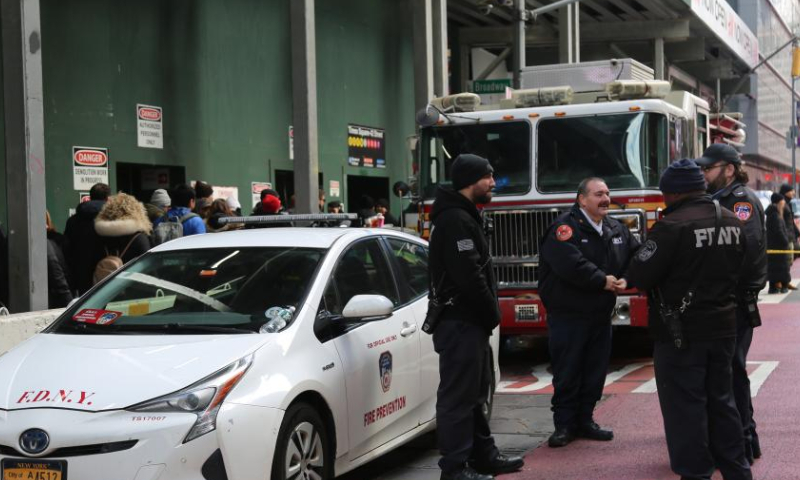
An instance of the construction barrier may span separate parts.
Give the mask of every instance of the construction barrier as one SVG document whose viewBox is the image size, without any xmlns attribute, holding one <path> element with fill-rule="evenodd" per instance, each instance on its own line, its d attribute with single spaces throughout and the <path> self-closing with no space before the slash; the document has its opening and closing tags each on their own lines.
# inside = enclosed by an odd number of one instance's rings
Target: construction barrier
<svg viewBox="0 0 800 480">
<path fill-rule="evenodd" d="M 4 316 L 0 316 L 0 354 L 4 353 L 19 343 L 39 332 L 55 320 L 65 309 L 55 309 L 45 311 L 29 312 Z"/>
</svg>

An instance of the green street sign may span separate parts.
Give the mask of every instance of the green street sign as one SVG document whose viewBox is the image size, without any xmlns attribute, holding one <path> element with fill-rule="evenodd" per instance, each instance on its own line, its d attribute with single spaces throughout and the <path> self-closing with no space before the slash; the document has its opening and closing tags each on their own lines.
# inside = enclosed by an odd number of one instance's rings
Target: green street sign
<svg viewBox="0 0 800 480">
<path fill-rule="evenodd" d="M 496 79 L 492 80 L 475 80 L 472 84 L 472 92 L 478 94 L 492 94 L 505 93 L 507 87 L 511 88 L 511 79 Z"/>
</svg>

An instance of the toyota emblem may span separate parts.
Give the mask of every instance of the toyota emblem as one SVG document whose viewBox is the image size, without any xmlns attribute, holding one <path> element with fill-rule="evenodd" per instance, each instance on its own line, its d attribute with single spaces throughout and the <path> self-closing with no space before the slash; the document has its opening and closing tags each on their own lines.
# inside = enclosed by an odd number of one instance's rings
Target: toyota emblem
<svg viewBox="0 0 800 480">
<path fill-rule="evenodd" d="M 38 454 L 43 452 L 49 445 L 50 439 L 48 434 L 42 429 L 35 428 L 27 430 L 21 434 L 19 441 L 20 446 L 23 451 L 30 454 Z"/>
</svg>

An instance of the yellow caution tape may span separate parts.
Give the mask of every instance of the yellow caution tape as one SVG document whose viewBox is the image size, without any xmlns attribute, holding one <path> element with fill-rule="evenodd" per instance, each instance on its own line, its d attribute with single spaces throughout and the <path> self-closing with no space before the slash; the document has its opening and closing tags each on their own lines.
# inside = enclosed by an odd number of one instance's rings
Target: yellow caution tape
<svg viewBox="0 0 800 480">
<path fill-rule="evenodd" d="M 800 250 L 767 250 L 766 253 L 769 254 L 787 254 L 800 253 Z"/>
</svg>

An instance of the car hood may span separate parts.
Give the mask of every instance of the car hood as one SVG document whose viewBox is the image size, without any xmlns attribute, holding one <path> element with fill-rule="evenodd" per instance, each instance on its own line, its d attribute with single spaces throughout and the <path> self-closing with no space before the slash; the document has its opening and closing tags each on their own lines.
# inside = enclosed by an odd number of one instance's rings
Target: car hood
<svg viewBox="0 0 800 480">
<path fill-rule="evenodd" d="M 38 334 L 0 358 L 0 409 L 12 410 L 30 408 L 64 408 L 88 411 L 97 411 L 122 408 L 179 390 L 209 375 L 266 344 L 272 336 L 264 335 L 145 335 L 127 336 Z"/>
</svg>

